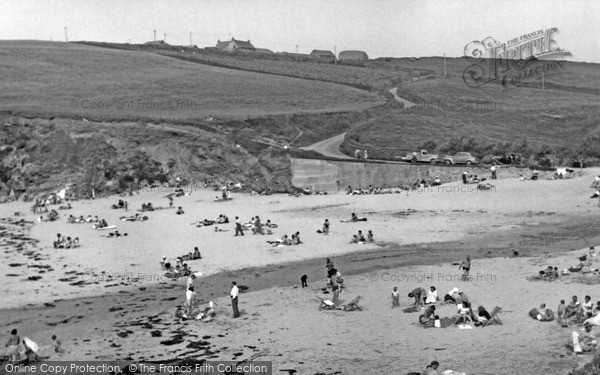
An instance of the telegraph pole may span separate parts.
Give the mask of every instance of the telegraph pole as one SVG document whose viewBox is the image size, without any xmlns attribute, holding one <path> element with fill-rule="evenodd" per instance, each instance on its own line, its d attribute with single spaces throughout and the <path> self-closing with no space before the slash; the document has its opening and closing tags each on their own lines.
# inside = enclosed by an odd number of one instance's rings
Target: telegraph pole
<svg viewBox="0 0 600 375">
<path fill-rule="evenodd" d="M 163 41 L 164 42 L 166 43 L 166 38 L 167 36 L 165 31 Z"/>
<path fill-rule="evenodd" d="M 192 31 L 190 31 L 190 46 L 193 46 L 192 37 Z"/>
<path fill-rule="evenodd" d="M 446 57 L 445 52 L 444 54 L 443 62 L 444 70 L 444 77 L 448 76 L 447 75 Z"/>
<path fill-rule="evenodd" d="M 334 46 L 334 65 L 337 65 L 337 46 Z"/>
<path fill-rule="evenodd" d="M 68 37 L 67 28 L 65 25 L 64 29 L 65 35 L 65 41 L 68 42 Z"/>
<path fill-rule="evenodd" d="M 154 31 L 154 42 L 156 42 L 156 28 Z"/>
</svg>

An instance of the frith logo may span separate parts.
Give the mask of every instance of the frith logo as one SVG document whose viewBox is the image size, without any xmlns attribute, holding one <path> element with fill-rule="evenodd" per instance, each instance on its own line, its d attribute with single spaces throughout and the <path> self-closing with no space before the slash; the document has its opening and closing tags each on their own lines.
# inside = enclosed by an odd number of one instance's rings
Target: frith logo
<svg viewBox="0 0 600 375">
<path fill-rule="evenodd" d="M 557 27 L 544 30 L 538 30 L 510 40 L 504 43 L 500 43 L 491 37 L 486 38 L 481 41 L 473 41 L 465 47 L 464 54 L 468 61 L 473 63 L 463 72 L 463 80 L 467 86 L 474 88 L 493 82 L 498 82 L 506 89 L 522 86 L 555 74 L 561 73 L 565 66 L 565 62 L 556 60 L 562 60 L 567 56 L 571 56 L 570 52 L 557 47 L 556 42 L 553 37 L 558 31 Z"/>
</svg>

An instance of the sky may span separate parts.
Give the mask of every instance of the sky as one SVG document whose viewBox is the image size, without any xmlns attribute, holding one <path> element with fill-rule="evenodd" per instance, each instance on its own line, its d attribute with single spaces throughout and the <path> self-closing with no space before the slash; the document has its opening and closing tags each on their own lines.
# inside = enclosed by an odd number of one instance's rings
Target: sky
<svg viewBox="0 0 600 375">
<path fill-rule="evenodd" d="M 502 42 L 542 29 L 555 27 L 559 29 L 554 37 L 559 47 L 572 53 L 570 60 L 600 63 L 600 1 L 593 0 L 379 0 L 1 0 L 0 13 L 3 19 L 0 23 L 0 39 L 28 39 L 65 41 L 65 26 L 69 41 L 94 41 L 128 43 L 141 43 L 153 40 L 156 29 L 157 38 L 176 45 L 190 45 L 190 32 L 192 43 L 200 47 L 214 46 L 217 40 L 226 40 L 233 36 L 237 39 L 250 41 L 257 47 L 280 51 L 308 53 L 313 49 L 324 49 L 337 52 L 350 49 L 366 51 L 371 58 L 384 57 L 462 56 L 466 45 L 470 42 L 490 37 Z"/>
</svg>

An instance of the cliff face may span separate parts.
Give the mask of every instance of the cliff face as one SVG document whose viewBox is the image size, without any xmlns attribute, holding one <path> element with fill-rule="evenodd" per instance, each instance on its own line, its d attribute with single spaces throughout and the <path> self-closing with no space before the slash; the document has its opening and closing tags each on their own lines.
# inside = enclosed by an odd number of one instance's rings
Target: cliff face
<svg viewBox="0 0 600 375">
<path fill-rule="evenodd" d="M 18 194 L 26 193 L 30 195 L 57 189 L 73 183 L 90 193 L 92 188 L 99 194 L 109 194 L 154 183 L 172 182 L 178 178 L 197 184 L 219 184 L 227 181 L 240 182 L 250 189 L 259 190 L 287 191 L 290 186 L 289 161 L 285 153 L 268 146 L 249 151 L 226 134 L 213 133 L 191 126 L 177 126 L 166 124 L 123 122 L 91 122 L 84 120 L 26 118 L 8 115 L 0 118 L 0 197 L 7 196 L 12 188 Z"/>
</svg>

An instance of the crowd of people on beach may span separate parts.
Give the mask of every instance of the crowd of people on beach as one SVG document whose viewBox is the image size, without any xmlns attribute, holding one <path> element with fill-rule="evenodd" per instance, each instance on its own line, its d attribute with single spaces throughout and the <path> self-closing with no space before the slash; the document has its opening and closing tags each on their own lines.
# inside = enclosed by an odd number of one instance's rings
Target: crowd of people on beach
<svg viewBox="0 0 600 375">
<path fill-rule="evenodd" d="M 76 237 L 73 239 L 69 236 L 64 236 L 60 233 L 57 234 L 57 238 L 53 243 L 53 247 L 56 249 L 63 248 L 68 249 L 72 248 L 76 248 L 80 246 L 80 241 L 78 237 Z"/>
</svg>

